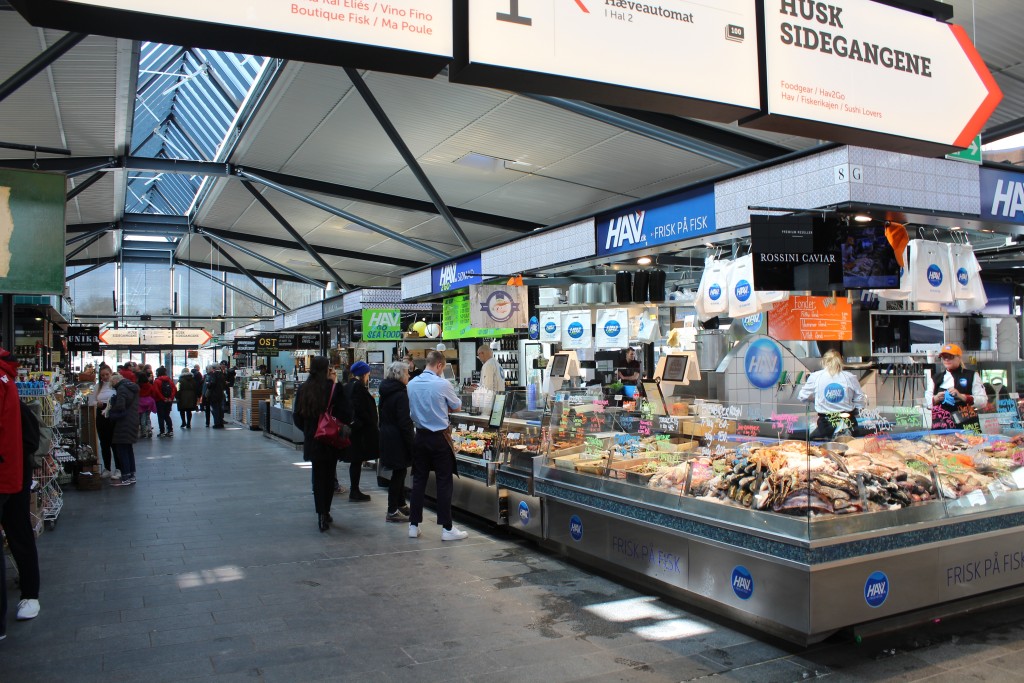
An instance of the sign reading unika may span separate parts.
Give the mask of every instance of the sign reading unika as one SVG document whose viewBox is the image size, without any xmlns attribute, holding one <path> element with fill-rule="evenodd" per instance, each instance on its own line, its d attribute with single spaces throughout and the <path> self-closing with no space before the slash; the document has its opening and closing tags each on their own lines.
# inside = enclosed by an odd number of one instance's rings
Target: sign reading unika
<svg viewBox="0 0 1024 683">
<path fill-rule="evenodd" d="M 468 26 L 468 36 L 456 36 L 456 59 L 451 69 L 451 81 L 586 100 L 730 122 L 759 108 L 757 36 L 754 0 L 639 2 L 620 0 L 464 0 L 456 3 L 460 23 Z"/>
<path fill-rule="evenodd" d="M 402 336 L 401 321 L 401 315 L 399 309 L 365 309 L 363 312 L 362 341 L 392 341 L 401 340 Z"/>
<path fill-rule="evenodd" d="M 967 148 L 1003 98 L 1001 91 L 963 28 L 871 0 L 764 0 L 764 81 L 766 116 L 743 122 L 746 126 L 898 151 L 940 154 L 955 148 Z"/>
<path fill-rule="evenodd" d="M 78 352 L 98 352 L 100 343 L 99 338 L 99 326 L 70 326 L 66 334 L 67 350 L 69 353 Z"/>
</svg>

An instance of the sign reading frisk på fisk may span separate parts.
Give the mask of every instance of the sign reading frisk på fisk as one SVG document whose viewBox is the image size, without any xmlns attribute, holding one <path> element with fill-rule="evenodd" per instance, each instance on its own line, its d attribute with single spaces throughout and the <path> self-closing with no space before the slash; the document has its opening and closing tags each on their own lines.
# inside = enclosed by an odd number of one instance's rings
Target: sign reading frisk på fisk
<svg viewBox="0 0 1024 683">
<path fill-rule="evenodd" d="M 716 231 L 714 188 L 710 185 L 675 194 L 652 201 L 637 204 L 598 216 L 595 220 L 597 235 L 597 255 L 621 253 L 679 241 L 712 233 Z"/>
<path fill-rule="evenodd" d="M 362 341 L 393 341 L 402 339 L 401 318 L 400 311 L 396 309 L 364 309 L 363 316 Z"/>
</svg>

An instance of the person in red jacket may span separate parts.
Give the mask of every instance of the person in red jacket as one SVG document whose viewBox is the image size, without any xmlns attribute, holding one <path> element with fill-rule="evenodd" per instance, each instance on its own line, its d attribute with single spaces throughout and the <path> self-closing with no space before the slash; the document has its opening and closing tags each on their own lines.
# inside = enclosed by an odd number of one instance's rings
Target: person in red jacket
<svg viewBox="0 0 1024 683">
<path fill-rule="evenodd" d="M 6 349 L 0 348 L 0 510 L 4 506 L 11 495 L 19 493 L 23 487 L 23 476 L 24 472 L 20 400 L 16 384 L 17 374 L 17 361 Z M 6 637 L 7 589 L 6 578 L 6 561 L 0 556 L 0 640 Z"/>
<path fill-rule="evenodd" d="M 156 387 L 153 382 L 153 377 L 140 365 L 135 373 L 135 381 L 139 388 L 139 403 L 138 410 L 139 438 L 152 438 L 152 428 L 150 414 L 157 411 L 157 405 L 160 397 Z"/>
<path fill-rule="evenodd" d="M 171 417 L 171 410 L 176 394 L 176 389 L 174 383 L 168 376 L 165 366 L 159 366 L 156 371 L 156 379 L 152 382 L 153 388 L 151 393 L 156 403 L 159 432 L 158 437 L 173 437 L 173 425 Z"/>
</svg>

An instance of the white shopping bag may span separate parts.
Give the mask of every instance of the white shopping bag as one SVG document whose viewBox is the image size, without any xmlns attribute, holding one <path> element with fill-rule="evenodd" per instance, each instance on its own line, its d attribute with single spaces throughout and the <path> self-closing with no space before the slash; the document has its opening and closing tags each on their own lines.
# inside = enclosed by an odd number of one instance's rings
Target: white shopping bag
<svg viewBox="0 0 1024 683">
<path fill-rule="evenodd" d="M 732 262 L 725 260 L 719 260 L 712 258 L 707 258 L 698 293 L 702 301 L 704 313 L 702 321 L 718 315 L 727 313 L 729 309 L 728 287 L 730 274 L 732 267 Z"/>
<path fill-rule="evenodd" d="M 953 302 L 952 273 L 949 248 L 945 244 L 924 240 L 914 240 L 910 242 L 911 256 L 911 296 L 913 301 L 919 302 L 944 304 Z"/>
<path fill-rule="evenodd" d="M 737 259 L 733 264 L 729 280 L 729 304 L 728 315 L 732 318 L 739 318 L 758 313 L 758 299 L 754 290 L 753 281 L 752 256 L 749 254 Z"/>
<path fill-rule="evenodd" d="M 770 310 L 774 304 L 788 299 L 791 294 L 787 291 L 776 290 L 778 291 L 762 291 L 756 292 L 757 296 L 758 312 L 766 312 Z"/>
<path fill-rule="evenodd" d="M 949 247 L 951 263 L 951 270 L 953 274 L 953 283 L 954 297 L 957 301 L 974 299 L 976 292 L 973 282 L 980 277 L 980 267 L 975 256 L 973 249 L 970 245 L 950 244 Z"/>
</svg>

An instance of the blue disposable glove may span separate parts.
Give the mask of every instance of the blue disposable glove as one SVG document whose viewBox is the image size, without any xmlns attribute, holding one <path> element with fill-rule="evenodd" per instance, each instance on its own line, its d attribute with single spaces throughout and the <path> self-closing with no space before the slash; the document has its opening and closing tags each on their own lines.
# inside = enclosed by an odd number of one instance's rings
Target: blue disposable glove
<svg viewBox="0 0 1024 683">
<path fill-rule="evenodd" d="M 956 401 L 955 397 L 953 396 L 951 392 L 947 390 L 945 393 L 943 401 L 943 405 L 954 406 Z"/>
</svg>

